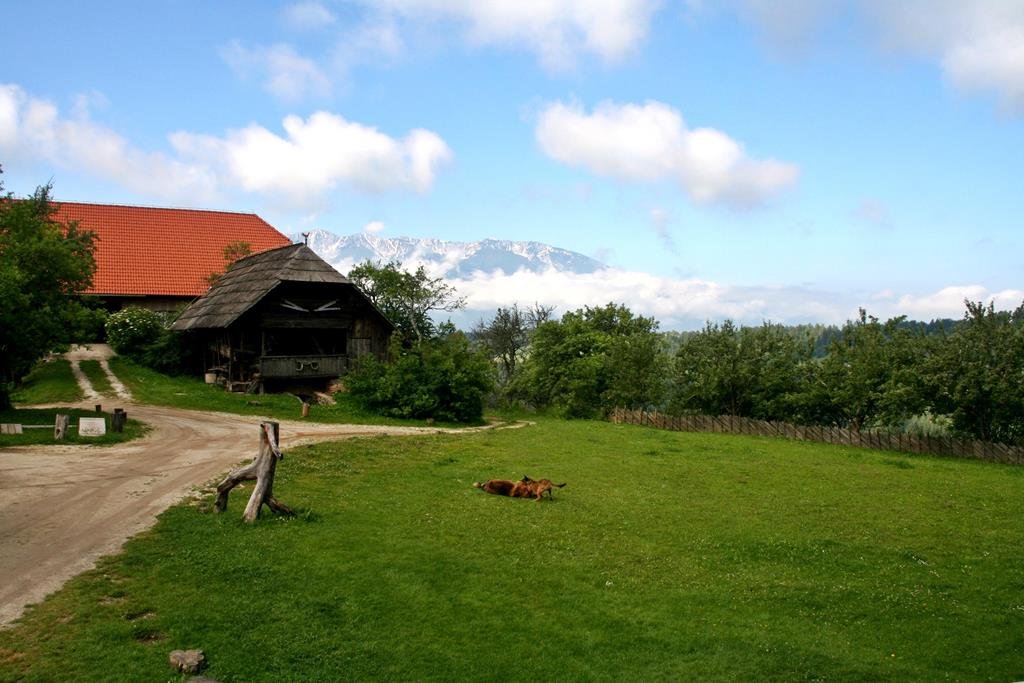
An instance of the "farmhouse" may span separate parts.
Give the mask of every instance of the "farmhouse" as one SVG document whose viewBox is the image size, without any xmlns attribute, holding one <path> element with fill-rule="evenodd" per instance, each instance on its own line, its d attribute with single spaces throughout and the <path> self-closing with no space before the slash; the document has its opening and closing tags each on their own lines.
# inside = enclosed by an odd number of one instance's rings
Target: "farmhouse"
<svg viewBox="0 0 1024 683">
<path fill-rule="evenodd" d="M 204 351 L 203 362 L 208 381 L 223 380 L 229 388 L 257 391 L 302 387 L 315 391 L 347 371 L 350 361 L 368 354 L 383 359 L 393 326 L 352 282 L 345 278 L 304 244 L 292 244 L 243 258 L 233 263 L 204 296 L 190 304 L 173 324 L 172 329 L 192 333 Z"/>
<path fill-rule="evenodd" d="M 94 255 L 97 265 L 92 287 L 85 293 L 102 299 L 109 310 L 116 310 L 130 305 L 173 312 L 207 291 L 211 275 L 223 272 L 226 266 L 224 251 L 228 245 L 243 243 L 254 253 L 290 244 L 290 239 L 254 214 L 186 209 L 160 208 L 54 201 L 55 220 L 62 222 L 77 221 L 81 227 L 96 234 Z"/>
</svg>

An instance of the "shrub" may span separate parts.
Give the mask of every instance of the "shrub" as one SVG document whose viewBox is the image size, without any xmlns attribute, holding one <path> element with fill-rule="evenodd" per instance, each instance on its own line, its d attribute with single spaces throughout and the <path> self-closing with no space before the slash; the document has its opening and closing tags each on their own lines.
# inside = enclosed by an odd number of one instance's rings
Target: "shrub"
<svg viewBox="0 0 1024 683">
<path fill-rule="evenodd" d="M 431 418 L 444 421 L 473 422 L 482 419 L 483 400 L 494 384 L 493 369 L 487 357 L 472 350 L 466 337 L 460 332 L 438 339 L 426 341 L 410 349 L 402 349 L 397 336 L 392 340 L 391 351 L 393 362 L 385 363 L 366 357 L 346 378 L 346 384 L 352 396 L 366 407 L 384 415 L 407 418 Z"/>
<path fill-rule="evenodd" d="M 192 358 L 192 348 L 186 341 L 183 334 L 169 330 L 168 325 L 175 316 L 135 307 L 130 307 L 110 315 L 107 319 L 106 327 L 108 342 L 117 353 L 128 357 L 134 361 L 164 374 L 178 374 L 187 368 Z"/>
<path fill-rule="evenodd" d="M 951 417 L 944 415 L 935 415 L 927 411 L 924 413 L 912 416 L 904 421 L 902 431 L 906 434 L 914 436 L 939 437 L 948 437 L 951 435 L 953 423 Z"/>
<path fill-rule="evenodd" d="M 151 310 L 135 307 L 129 307 L 110 315 L 107 319 L 106 324 L 107 339 L 113 350 L 119 354 L 128 356 L 136 360 L 140 358 L 146 347 L 157 341 L 164 329 L 163 320 L 159 314 Z"/>
</svg>

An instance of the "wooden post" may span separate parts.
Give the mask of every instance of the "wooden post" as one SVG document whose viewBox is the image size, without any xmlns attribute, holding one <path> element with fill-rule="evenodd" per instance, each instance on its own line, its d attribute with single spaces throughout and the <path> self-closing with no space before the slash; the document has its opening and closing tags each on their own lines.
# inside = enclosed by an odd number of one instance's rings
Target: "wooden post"
<svg viewBox="0 0 1024 683">
<path fill-rule="evenodd" d="M 251 463 L 231 473 L 217 488 L 218 495 L 214 505 L 218 512 L 223 512 L 227 508 L 228 495 L 233 488 L 243 481 L 256 480 L 256 484 L 243 515 L 243 520 L 249 524 L 255 521 L 263 504 L 267 505 L 276 513 L 288 515 L 295 514 L 290 508 L 273 497 L 273 483 L 277 462 L 284 457 L 278 446 L 279 432 L 279 422 L 263 422 L 260 427 L 259 452 Z"/>
<path fill-rule="evenodd" d="M 55 418 L 54 433 L 54 440 L 64 440 L 67 434 L 69 423 L 69 415 L 65 414 L 61 414 L 57 413 Z"/>
<path fill-rule="evenodd" d="M 95 404 L 94 408 L 96 413 L 101 413 L 102 411 L 102 405 L 100 404 Z"/>
<path fill-rule="evenodd" d="M 123 432 L 127 417 L 126 412 L 121 408 L 116 408 L 114 411 L 111 423 L 111 428 L 113 432 L 119 433 Z"/>
<path fill-rule="evenodd" d="M 308 417 L 310 408 L 310 403 L 303 401 L 302 406 L 301 412 L 301 416 L 304 418 Z"/>
</svg>

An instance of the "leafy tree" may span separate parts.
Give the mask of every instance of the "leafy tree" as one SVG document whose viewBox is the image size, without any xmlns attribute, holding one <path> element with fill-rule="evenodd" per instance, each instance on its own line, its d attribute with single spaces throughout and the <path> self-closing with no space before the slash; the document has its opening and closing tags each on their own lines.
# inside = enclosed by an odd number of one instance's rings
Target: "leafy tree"
<svg viewBox="0 0 1024 683">
<path fill-rule="evenodd" d="M 517 303 L 509 308 L 499 307 L 494 317 L 489 323 L 479 322 L 473 331 L 473 337 L 499 362 L 501 382 L 509 382 L 514 375 L 530 341 L 533 332 L 539 324 L 549 319 L 553 308 L 536 304 L 532 307 L 524 310 L 519 308 Z"/>
<path fill-rule="evenodd" d="M 922 390 L 922 366 L 925 337 L 919 328 L 905 326 L 903 316 L 881 323 L 862 309 L 858 319 L 847 322 L 842 329 L 841 335 L 832 342 L 828 354 L 821 362 L 814 382 L 809 387 L 804 402 L 814 421 L 860 429 L 877 424 L 894 425 L 924 410 L 926 403 Z"/>
<path fill-rule="evenodd" d="M 225 262 L 225 270 L 236 261 L 247 256 L 251 255 L 252 251 L 251 243 L 244 241 L 234 241 L 224 246 L 222 250 L 222 255 Z M 211 273 L 204 278 L 210 287 L 222 276 L 224 271 Z"/>
<path fill-rule="evenodd" d="M 466 336 L 460 332 L 453 332 L 408 348 L 402 346 L 397 335 L 393 337 L 391 351 L 392 361 L 387 363 L 368 357 L 361 360 L 359 366 L 346 376 L 346 384 L 352 396 L 369 408 L 386 415 L 409 418 L 430 418 L 447 421 L 474 422 L 482 418 L 484 398 L 493 386 L 493 368 L 486 355 L 472 349 Z"/>
<path fill-rule="evenodd" d="M 928 361 L 934 394 L 934 411 L 951 415 L 954 430 L 963 435 L 983 440 L 1020 444 L 1024 443 L 1024 303 L 1012 312 L 995 310 L 993 304 L 965 301 L 967 309 L 963 321 Z"/>
<path fill-rule="evenodd" d="M 518 381 L 516 393 L 540 407 L 552 406 L 568 417 L 591 417 L 617 406 L 636 408 L 657 405 L 662 399 L 665 361 L 655 319 L 634 315 L 626 306 L 610 303 L 603 307 L 587 307 L 565 314 L 560 321 L 550 320 L 539 325 L 534 334 L 525 371 Z"/>
<path fill-rule="evenodd" d="M 801 343 L 798 335 L 782 326 L 766 323 L 759 327 L 737 327 L 731 320 L 720 324 L 708 322 L 702 331 L 684 338 L 676 354 L 673 393 L 670 408 L 673 412 L 693 412 L 717 415 L 727 414 L 770 420 L 791 419 L 811 354 L 812 344 L 807 338 Z"/>
<path fill-rule="evenodd" d="M 51 186 L 37 188 L 33 195 L 23 200 L 16 200 L 0 186 L 0 408 L 9 407 L 9 387 L 30 370 L 34 363 L 49 352 L 62 349 L 83 332 L 83 327 L 94 324 L 96 315 L 79 295 L 91 285 L 95 264 L 93 256 L 93 233 L 81 230 L 75 222 L 64 224 L 54 220 L 50 196 Z"/>
<path fill-rule="evenodd" d="M 400 262 L 394 261 L 384 264 L 367 261 L 350 270 L 349 277 L 398 329 L 405 343 L 418 343 L 437 334 L 436 328 L 429 315 L 433 311 L 451 312 L 464 308 L 465 300 L 457 296 L 456 291 L 441 278 L 430 278 L 422 265 L 413 273 L 403 270 Z"/>
</svg>

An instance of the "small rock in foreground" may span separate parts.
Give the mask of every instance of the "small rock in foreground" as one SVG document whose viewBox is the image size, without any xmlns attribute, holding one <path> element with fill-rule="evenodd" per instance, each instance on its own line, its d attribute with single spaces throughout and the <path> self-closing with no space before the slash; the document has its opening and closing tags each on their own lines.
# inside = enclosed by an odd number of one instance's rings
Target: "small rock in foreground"
<svg viewBox="0 0 1024 683">
<path fill-rule="evenodd" d="M 170 665 L 180 672 L 189 674 L 196 673 L 205 665 L 205 658 L 204 653 L 200 650 L 173 650 L 169 656 L 169 661 Z"/>
</svg>

